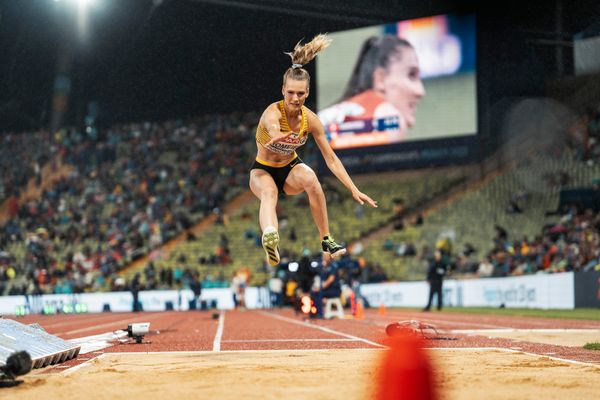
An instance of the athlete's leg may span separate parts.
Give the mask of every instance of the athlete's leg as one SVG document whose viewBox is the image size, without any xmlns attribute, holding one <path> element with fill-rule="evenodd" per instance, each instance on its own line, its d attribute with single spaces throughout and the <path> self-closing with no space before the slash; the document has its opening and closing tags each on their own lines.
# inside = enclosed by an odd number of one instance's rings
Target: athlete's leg
<svg viewBox="0 0 600 400">
<path fill-rule="evenodd" d="M 308 197 L 312 215 L 319 232 L 321 238 L 329 234 L 329 227 L 326 200 L 324 193 L 316 175 L 312 169 L 305 164 L 299 164 L 290 171 L 284 185 L 284 190 L 286 194 L 293 195 L 306 191 Z"/>
<path fill-rule="evenodd" d="M 334 258 L 340 257 L 346 253 L 346 249 L 334 241 L 329 232 L 329 227 L 326 201 L 324 193 L 320 184 L 313 170 L 305 164 L 297 164 L 290 172 L 284 185 L 284 190 L 286 194 L 294 195 L 306 191 L 308 197 L 312 215 L 322 240 L 321 244 L 324 253 L 329 255 Z"/>
<path fill-rule="evenodd" d="M 263 231 L 268 227 L 273 227 L 278 230 L 278 222 L 276 212 L 276 208 L 278 196 L 278 189 L 272 177 L 266 171 L 258 169 L 253 169 L 250 173 L 250 188 L 253 193 L 260 201 L 259 221 L 261 228 Z"/>
<path fill-rule="evenodd" d="M 262 244 L 267 256 L 268 263 L 272 266 L 278 265 L 280 261 L 279 251 L 278 250 L 279 236 L 277 231 L 278 227 L 278 222 L 276 212 L 276 207 L 278 195 L 278 189 L 272 177 L 266 171 L 258 169 L 252 169 L 250 175 L 250 187 L 255 196 L 260 200 L 259 221 L 262 231 Z"/>
</svg>

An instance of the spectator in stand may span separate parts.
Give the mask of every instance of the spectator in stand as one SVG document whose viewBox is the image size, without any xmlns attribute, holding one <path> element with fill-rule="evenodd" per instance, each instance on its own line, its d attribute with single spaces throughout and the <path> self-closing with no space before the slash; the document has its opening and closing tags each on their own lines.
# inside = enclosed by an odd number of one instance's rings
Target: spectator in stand
<svg viewBox="0 0 600 400">
<path fill-rule="evenodd" d="M 480 278 L 484 278 L 491 277 L 493 273 L 494 268 L 491 257 L 488 254 L 481 262 L 478 267 L 477 272 L 477 276 Z"/>
<path fill-rule="evenodd" d="M 122 267 L 168 240 L 219 205 L 241 188 L 248 175 L 243 166 L 235 163 L 233 159 L 245 159 L 250 155 L 244 152 L 244 142 L 251 142 L 250 126 L 256 115 L 230 115 L 226 118 L 210 116 L 182 121 L 117 125 L 100 132 L 96 138 L 80 134 L 76 129 L 64 129 L 52 139 L 47 133 L 41 141 L 39 136 L 24 134 L 17 141 L 12 135 L 3 138 L 8 145 L 0 150 L 31 143 L 30 149 L 14 152 L 26 157 L 35 149 L 59 151 L 74 169 L 72 174 L 59 180 L 38 199 L 33 199 L 19 208 L 17 215 L 4 229 L 8 240 L 19 240 L 19 236 L 41 227 L 46 229 L 56 248 L 48 250 L 48 257 L 73 244 L 94 244 L 87 258 L 100 261 L 89 269 L 94 275 L 101 274 L 109 282 Z M 32 256 L 31 271 L 44 268 L 39 257 Z M 169 148 L 178 148 L 177 156 L 170 158 L 163 156 Z M 28 165 L 44 165 L 44 158 L 29 160 Z M 82 289 L 90 290 L 93 279 L 81 283 Z M 51 279 L 45 286 L 53 292 Z M 227 143 L 227 157 L 221 148 Z M 55 271 L 46 271 L 53 277 Z"/>
</svg>

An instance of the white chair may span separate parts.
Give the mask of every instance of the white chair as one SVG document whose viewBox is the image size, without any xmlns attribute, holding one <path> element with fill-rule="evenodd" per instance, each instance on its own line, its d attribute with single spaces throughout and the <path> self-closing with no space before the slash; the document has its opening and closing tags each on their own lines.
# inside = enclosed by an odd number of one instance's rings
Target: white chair
<svg viewBox="0 0 600 400">
<path fill-rule="evenodd" d="M 330 319 L 336 317 L 340 319 L 344 319 L 344 313 L 342 303 L 340 297 L 335 297 L 333 298 L 326 298 L 324 314 L 324 319 Z M 336 310 L 332 312 L 332 305 L 335 305 Z"/>
</svg>

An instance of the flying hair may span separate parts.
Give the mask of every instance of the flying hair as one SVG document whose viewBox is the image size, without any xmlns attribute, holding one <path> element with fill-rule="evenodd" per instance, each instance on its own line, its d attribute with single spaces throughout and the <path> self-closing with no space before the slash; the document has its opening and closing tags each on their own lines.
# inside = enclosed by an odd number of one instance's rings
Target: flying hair
<svg viewBox="0 0 600 400">
<path fill-rule="evenodd" d="M 293 64 L 300 65 L 305 65 L 315 58 L 318 53 L 326 48 L 331 44 L 332 40 L 325 34 L 318 34 L 309 42 L 301 46 L 301 40 L 296 44 L 292 52 L 286 52 L 285 54 L 289 55 L 291 59 Z"/>
<path fill-rule="evenodd" d="M 318 53 L 328 47 L 333 40 L 325 34 L 318 34 L 309 42 L 301 46 L 301 40 L 296 44 L 292 52 L 286 52 L 285 54 L 289 55 L 293 65 L 287 69 L 283 77 L 283 81 L 284 85 L 288 78 L 296 80 L 306 80 L 310 84 L 310 74 L 302 67 L 314 59 Z"/>
</svg>

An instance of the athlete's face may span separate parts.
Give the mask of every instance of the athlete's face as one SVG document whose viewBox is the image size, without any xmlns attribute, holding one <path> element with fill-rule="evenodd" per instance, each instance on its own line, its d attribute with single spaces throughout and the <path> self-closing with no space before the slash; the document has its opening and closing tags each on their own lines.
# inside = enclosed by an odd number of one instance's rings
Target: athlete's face
<svg viewBox="0 0 600 400">
<path fill-rule="evenodd" d="M 404 118 L 406 123 L 409 127 L 413 126 L 416 120 L 416 113 L 417 105 L 425 94 L 425 90 L 422 84 L 417 56 L 413 48 L 402 45 L 398 54 L 392 56 L 386 68 L 377 68 L 374 73 L 374 89 L 383 94 L 386 100 L 397 108 Z"/>
<path fill-rule="evenodd" d="M 304 105 L 305 101 L 309 94 L 308 81 L 302 80 L 287 79 L 285 83 L 282 88 L 282 93 L 284 97 L 284 102 L 288 109 L 293 111 L 300 110 L 301 106 Z"/>
</svg>

